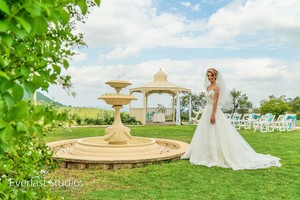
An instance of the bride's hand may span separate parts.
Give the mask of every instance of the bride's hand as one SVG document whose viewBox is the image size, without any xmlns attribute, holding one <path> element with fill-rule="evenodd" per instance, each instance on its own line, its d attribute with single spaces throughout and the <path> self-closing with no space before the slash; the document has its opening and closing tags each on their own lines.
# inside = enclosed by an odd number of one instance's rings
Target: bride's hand
<svg viewBox="0 0 300 200">
<path fill-rule="evenodd" d="M 213 124 L 216 122 L 215 119 L 215 114 L 212 114 L 210 119 L 210 123 Z"/>
</svg>

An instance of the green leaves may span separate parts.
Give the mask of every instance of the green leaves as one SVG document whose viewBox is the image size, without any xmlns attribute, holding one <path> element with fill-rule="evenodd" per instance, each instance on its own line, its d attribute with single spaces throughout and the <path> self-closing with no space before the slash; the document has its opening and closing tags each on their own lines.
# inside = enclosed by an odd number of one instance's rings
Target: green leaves
<svg viewBox="0 0 300 200">
<path fill-rule="evenodd" d="M 0 10 L 4 12 L 6 14 L 10 15 L 10 13 L 11 15 L 10 10 L 5 0 L 0 0 Z"/>
<path fill-rule="evenodd" d="M 8 121 L 12 121 L 12 120 L 16 121 L 20 121 L 28 119 L 29 115 L 28 108 L 28 103 L 26 101 L 22 101 L 13 106 L 13 107 L 8 113 L 6 119 Z"/>
<path fill-rule="evenodd" d="M 2 71 L 0 71 L 0 77 L 2 77 L 5 78 L 6 80 L 9 80 L 10 79 L 10 76 L 7 75 L 8 74 Z M 0 84 L 1 85 L 1 84 Z M 1 86 L 0 87 L 1 87 Z"/>
<path fill-rule="evenodd" d="M 35 34 L 46 34 L 48 30 L 48 23 L 44 20 L 46 19 L 36 17 L 36 18 L 33 19 L 33 24 L 32 28 Z"/>
<path fill-rule="evenodd" d="M 14 106 L 14 102 L 15 103 L 13 98 L 10 94 L 6 93 L 3 95 L 3 98 L 5 102 L 7 109 L 9 110 Z M 8 114 L 6 113 L 5 113 L 6 115 Z"/>
<path fill-rule="evenodd" d="M 6 45 L 6 47 L 10 48 L 11 47 L 13 43 L 13 39 L 9 36 L 5 34 L 1 35 L 1 40 L 4 42 L 2 43 Z"/>
<path fill-rule="evenodd" d="M 26 133 L 28 131 L 28 127 L 22 122 L 18 122 L 16 128 L 17 132 L 20 133 Z"/>
<path fill-rule="evenodd" d="M 69 66 L 69 63 L 65 58 L 63 61 L 63 65 L 66 70 Z"/>
<path fill-rule="evenodd" d="M 26 81 L 23 83 L 24 89 L 30 94 L 28 95 L 33 95 L 36 90 L 41 86 L 36 84 L 35 85 L 36 81 L 34 82 L 30 81 Z"/>
<path fill-rule="evenodd" d="M 0 32 L 4 32 L 8 31 L 10 26 L 8 22 L 4 21 L 0 21 Z"/>
<path fill-rule="evenodd" d="M 87 4 L 85 0 L 79 0 L 78 3 L 79 6 L 83 14 L 86 14 L 87 12 Z"/>
<path fill-rule="evenodd" d="M 42 15 L 42 11 L 43 9 L 41 5 L 41 3 L 37 2 L 28 2 L 24 4 L 24 7 L 27 12 L 30 13 L 31 16 L 40 16 Z"/>
<path fill-rule="evenodd" d="M 12 94 L 14 97 L 15 101 L 21 101 L 23 97 L 24 93 L 24 89 L 18 84 L 15 84 L 12 89 Z"/>
<path fill-rule="evenodd" d="M 26 18 L 16 16 L 15 18 L 21 25 L 25 30 L 27 33 L 30 33 L 31 29 L 31 25 L 29 21 L 28 22 Z"/>
<path fill-rule="evenodd" d="M 4 144 L 5 143 L 10 140 L 14 136 L 16 132 L 14 128 L 8 123 L 0 120 L 0 142 L 1 140 Z"/>
<path fill-rule="evenodd" d="M 95 3 L 99 6 L 101 1 L 102 0 L 95 0 Z"/>
<path fill-rule="evenodd" d="M 11 126 L 9 125 L 7 126 L 3 129 L 0 131 L 0 138 L 4 143 L 8 141 L 14 136 L 15 132 L 14 128 Z"/>
<path fill-rule="evenodd" d="M 285 113 L 291 109 L 286 101 L 284 96 L 278 97 L 274 97 L 276 96 L 270 95 L 268 100 L 263 100 L 261 103 L 261 112 L 262 114 L 271 113 L 277 116 L 278 116 Z"/>
<path fill-rule="evenodd" d="M 64 9 L 61 9 L 60 11 L 61 17 L 61 21 L 63 25 L 65 25 L 69 22 L 70 18 L 70 16 L 68 12 Z"/>
</svg>

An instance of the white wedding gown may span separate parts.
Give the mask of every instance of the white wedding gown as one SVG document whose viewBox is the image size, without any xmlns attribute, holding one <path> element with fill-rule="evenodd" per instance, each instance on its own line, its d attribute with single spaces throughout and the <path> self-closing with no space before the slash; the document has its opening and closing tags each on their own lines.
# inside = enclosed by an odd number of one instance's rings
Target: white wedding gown
<svg viewBox="0 0 300 200">
<path fill-rule="evenodd" d="M 205 93 L 206 100 L 207 104 L 203 110 L 202 116 L 196 129 L 189 147 L 185 154 L 181 156 L 181 159 L 189 159 L 190 163 L 194 165 L 203 165 L 208 167 L 217 166 L 225 168 L 232 168 L 233 170 L 252 169 L 267 168 L 273 166 L 281 167 L 281 165 L 278 158 L 273 156 L 256 153 L 246 141 L 236 130 L 218 106 L 215 117 L 217 122 L 213 125 L 210 123 L 210 119 L 213 107 L 213 103 L 215 91 L 213 90 Z"/>
</svg>

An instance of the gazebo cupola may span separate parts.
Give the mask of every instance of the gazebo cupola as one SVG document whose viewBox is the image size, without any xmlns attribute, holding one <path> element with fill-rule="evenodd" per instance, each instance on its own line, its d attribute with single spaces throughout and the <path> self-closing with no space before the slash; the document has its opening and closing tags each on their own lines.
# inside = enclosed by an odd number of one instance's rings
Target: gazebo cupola
<svg viewBox="0 0 300 200">
<path fill-rule="evenodd" d="M 154 76 L 154 82 L 157 82 L 162 81 L 167 82 L 167 75 L 160 69 L 161 70 L 157 72 Z"/>
</svg>

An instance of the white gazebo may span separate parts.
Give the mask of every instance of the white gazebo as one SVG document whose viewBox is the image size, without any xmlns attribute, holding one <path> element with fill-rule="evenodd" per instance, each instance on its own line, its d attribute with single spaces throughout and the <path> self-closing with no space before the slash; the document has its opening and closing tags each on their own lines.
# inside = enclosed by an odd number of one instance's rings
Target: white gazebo
<svg viewBox="0 0 300 200">
<path fill-rule="evenodd" d="M 189 102 L 189 122 L 191 122 L 191 90 L 186 88 L 181 87 L 167 81 L 167 76 L 161 69 L 154 75 L 154 79 L 152 82 L 142 85 L 138 87 L 129 89 L 130 94 L 137 92 L 138 93 L 142 93 L 143 97 L 143 108 L 131 108 L 131 106 L 129 103 L 129 109 L 130 115 L 134 116 L 138 120 L 145 124 L 150 122 L 150 118 L 151 114 L 154 114 L 152 122 L 165 122 L 165 115 L 172 116 L 172 121 L 177 124 L 181 124 L 180 113 L 180 93 L 186 93 L 190 95 Z M 157 113 L 157 109 L 153 108 L 148 108 L 148 97 L 153 93 L 161 94 L 163 93 L 171 95 L 173 99 L 172 108 L 168 108 L 162 113 Z M 175 114 L 175 106 L 174 102 L 175 98 L 177 99 L 176 108 L 176 115 Z"/>
</svg>

